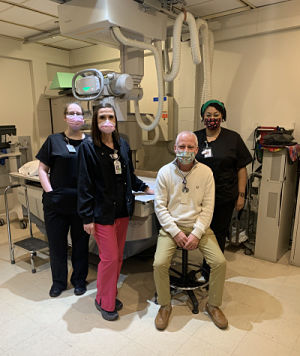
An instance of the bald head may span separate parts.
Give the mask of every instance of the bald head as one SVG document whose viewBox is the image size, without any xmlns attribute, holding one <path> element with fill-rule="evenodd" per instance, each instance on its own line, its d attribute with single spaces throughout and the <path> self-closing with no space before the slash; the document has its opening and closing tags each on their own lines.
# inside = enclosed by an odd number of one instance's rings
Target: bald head
<svg viewBox="0 0 300 356">
<path fill-rule="evenodd" d="M 198 146 L 198 141 L 197 137 L 193 132 L 189 131 L 183 131 L 178 134 L 176 139 L 175 146 L 179 147 L 178 146 L 178 142 L 181 140 L 188 140 L 193 146 L 197 148 Z"/>
</svg>

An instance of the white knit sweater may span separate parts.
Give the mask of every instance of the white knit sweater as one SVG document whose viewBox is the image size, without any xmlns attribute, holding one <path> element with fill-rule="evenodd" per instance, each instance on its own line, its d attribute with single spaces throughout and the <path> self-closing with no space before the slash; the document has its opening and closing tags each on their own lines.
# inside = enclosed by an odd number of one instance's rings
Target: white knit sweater
<svg viewBox="0 0 300 356">
<path fill-rule="evenodd" d="M 179 169 L 174 161 L 164 166 L 159 170 L 156 181 L 155 192 L 155 211 L 162 228 L 173 237 L 181 231 L 177 225 L 194 228 L 192 232 L 199 240 L 209 226 L 213 215 L 215 194 L 215 188 L 213 174 L 209 167 L 201 163 L 197 162 L 186 177 L 188 192 L 183 192 L 183 178 L 182 173 L 184 176 L 189 172 L 183 172 L 180 174 Z"/>
</svg>

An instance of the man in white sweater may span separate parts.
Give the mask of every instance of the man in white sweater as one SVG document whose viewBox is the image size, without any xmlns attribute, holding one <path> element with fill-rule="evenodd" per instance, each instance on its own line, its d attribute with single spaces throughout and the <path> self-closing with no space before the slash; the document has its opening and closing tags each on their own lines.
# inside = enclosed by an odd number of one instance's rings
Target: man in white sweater
<svg viewBox="0 0 300 356">
<path fill-rule="evenodd" d="M 161 306 L 155 320 L 156 329 L 163 330 L 167 327 L 172 308 L 171 303 L 169 272 L 171 261 L 177 247 L 192 250 L 199 248 L 211 268 L 209 284 L 209 295 L 206 310 L 215 324 L 222 329 L 227 328 L 228 322 L 224 314 L 219 308 L 222 302 L 223 291 L 225 278 L 226 264 L 224 256 L 212 231 L 209 227 L 213 213 L 215 188 L 213 174 L 209 167 L 196 161 L 195 156 L 198 151 L 198 142 L 194 132 L 184 131 L 178 134 L 174 148 L 176 159 L 159 170 L 156 181 L 155 196 L 155 211 L 161 226 L 153 265 L 154 269 L 154 277 L 158 298 L 158 302 Z"/>
</svg>

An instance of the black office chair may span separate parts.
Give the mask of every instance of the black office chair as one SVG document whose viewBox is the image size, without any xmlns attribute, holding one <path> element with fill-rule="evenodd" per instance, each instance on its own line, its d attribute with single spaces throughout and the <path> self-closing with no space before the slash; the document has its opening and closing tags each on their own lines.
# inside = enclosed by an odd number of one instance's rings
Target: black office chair
<svg viewBox="0 0 300 356">
<path fill-rule="evenodd" d="M 177 248 L 182 251 L 182 255 L 181 272 L 178 271 L 172 267 L 170 267 L 170 271 L 176 274 L 177 276 L 170 274 L 170 287 L 176 291 L 185 291 L 190 298 L 193 306 L 192 313 L 197 314 L 199 313 L 199 304 L 197 299 L 194 293 L 194 290 L 199 288 L 203 289 L 208 287 L 208 282 L 204 281 L 199 281 L 196 277 L 197 273 L 201 272 L 201 266 L 196 270 L 192 270 L 188 271 L 188 265 L 189 267 L 188 258 L 188 250 L 181 248 Z"/>
</svg>

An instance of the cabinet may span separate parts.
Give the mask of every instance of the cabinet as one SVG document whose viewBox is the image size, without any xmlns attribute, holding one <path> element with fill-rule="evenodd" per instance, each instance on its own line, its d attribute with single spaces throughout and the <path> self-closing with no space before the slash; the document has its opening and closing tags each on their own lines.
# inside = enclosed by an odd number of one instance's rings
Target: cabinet
<svg viewBox="0 0 300 356">
<path fill-rule="evenodd" d="M 274 152 L 264 151 L 263 158 L 262 177 L 260 189 L 255 250 L 255 257 L 270 261 L 275 262 L 288 250 L 291 233 L 293 214 L 295 205 L 296 179 L 296 171 L 297 167 L 296 163 L 290 164 L 287 150 L 283 148 L 280 152 Z"/>
<path fill-rule="evenodd" d="M 294 225 L 293 234 L 292 249 L 291 247 L 290 263 L 292 264 L 300 267 L 300 182 L 299 180 L 298 191 L 297 204 L 296 209 Z"/>
</svg>

